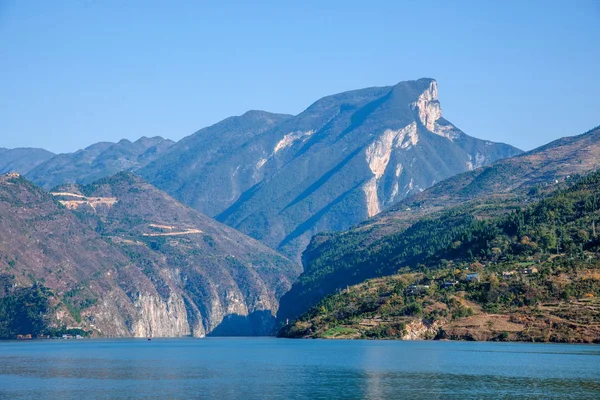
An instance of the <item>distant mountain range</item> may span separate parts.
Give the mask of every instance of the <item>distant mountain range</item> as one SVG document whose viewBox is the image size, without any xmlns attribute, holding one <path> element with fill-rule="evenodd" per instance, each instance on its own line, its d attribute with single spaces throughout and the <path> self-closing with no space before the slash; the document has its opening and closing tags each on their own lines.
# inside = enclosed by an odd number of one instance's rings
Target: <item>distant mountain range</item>
<svg viewBox="0 0 600 400">
<path fill-rule="evenodd" d="M 517 148 L 470 137 L 443 118 L 437 95 L 437 83 L 434 79 L 400 82 L 396 86 L 367 88 L 321 98 L 297 116 L 250 111 L 240 117 L 232 117 L 197 132 L 175 143 L 161 138 L 143 138 L 135 142 L 99 143 L 74 153 L 57 155 L 32 168 L 15 170 L 46 189 L 66 183 L 87 183 L 123 171 L 135 171 L 146 180 L 186 204 L 257 239 L 297 261 L 313 235 L 319 232 L 345 229 L 370 217 L 405 197 L 415 194 L 446 178 L 520 153 Z"/>
<path fill-rule="evenodd" d="M 28 172 L 39 165 L 55 156 L 55 154 L 44 149 L 32 148 L 20 148 L 10 149 L 0 148 L 0 174 L 15 172 L 22 174 L 24 174 Z"/>
<path fill-rule="evenodd" d="M 0 149 L 0 170 L 21 172 L 0 176 L 0 185 L 0 321 L 16 318 L 15 325 L 0 323 L 1 337 L 13 337 L 27 326 L 41 326 L 39 321 L 19 325 L 24 311 L 15 309 L 16 299 L 33 298 L 42 307 L 26 314 L 49 317 L 46 323 L 55 328 L 73 327 L 102 336 L 258 335 L 271 333 L 277 322 L 295 319 L 328 296 L 356 284 L 367 298 L 369 287 L 364 280 L 389 276 L 398 272 L 425 274 L 421 262 L 437 265 L 428 257 L 451 250 L 472 221 L 496 221 L 525 204 L 536 202 L 569 185 L 572 179 L 600 168 L 600 127 L 575 137 L 564 138 L 526 153 L 511 146 L 470 137 L 442 117 L 435 80 L 423 79 L 342 93 L 320 99 L 297 116 L 250 111 L 198 131 L 176 143 L 159 137 L 112 143 L 99 143 L 74 153 L 56 155 L 41 149 Z M 314 326 L 330 329 L 332 313 L 325 324 L 309 317 Z M 388 290 L 394 283 L 385 278 L 379 287 Z M 336 297 L 336 306 L 348 306 L 342 297 Z"/>
<path fill-rule="evenodd" d="M 110 176 L 122 171 L 134 171 L 146 165 L 161 156 L 175 142 L 159 137 L 148 138 L 143 137 L 134 142 L 124 139 L 116 143 L 104 142 L 98 143 L 73 153 L 60 154 L 48 159 L 27 171 L 15 169 L 15 171 L 23 174 L 31 181 L 47 189 L 63 184 L 70 183 L 87 184 L 104 177 Z"/>
</svg>

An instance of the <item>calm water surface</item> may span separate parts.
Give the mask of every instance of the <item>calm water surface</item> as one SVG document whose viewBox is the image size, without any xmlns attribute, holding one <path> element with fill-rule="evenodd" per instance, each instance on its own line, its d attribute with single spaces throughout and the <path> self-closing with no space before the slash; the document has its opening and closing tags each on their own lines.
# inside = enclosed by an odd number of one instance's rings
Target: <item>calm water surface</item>
<svg viewBox="0 0 600 400">
<path fill-rule="evenodd" d="M 95 340 L 0 342 L 0 399 L 188 399 L 192 398 L 241 399 L 462 399 L 469 398 L 600 399 L 600 346 L 546 344 L 452 342 L 349 341 L 291 340 L 268 338 L 209 338 L 211 339 Z"/>
</svg>

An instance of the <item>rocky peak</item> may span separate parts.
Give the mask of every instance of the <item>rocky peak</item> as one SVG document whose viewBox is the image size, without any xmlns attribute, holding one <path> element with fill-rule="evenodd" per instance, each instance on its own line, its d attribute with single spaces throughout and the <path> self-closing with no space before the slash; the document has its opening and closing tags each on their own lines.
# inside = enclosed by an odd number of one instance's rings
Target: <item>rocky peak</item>
<svg viewBox="0 0 600 400">
<path fill-rule="evenodd" d="M 416 111 L 421 122 L 428 130 L 435 133 L 436 128 L 435 125 L 436 121 L 442 117 L 442 113 L 438 98 L 438 89 L 436 80 L 431 80 L 428 86 L 421 94 L 415 102 L 411 104 L 412 109 Z"/>
<path fill-rule="evenodd" d="M 432 79 L 427 79 L 428 83 L 425 88 L 416 101 L 411 104 L 411 108 L 417 114 L 418 118 L 424 127 L 429 131 L 435 134 L 446 138 L 452 141 L 460 137 L 461 132 L 442 118 L 442 111 L 438 97 L 438 89 L 437 82 Z M 425 81 L 425 79 L 421 79 L 417 82 Z"/>
</svg>

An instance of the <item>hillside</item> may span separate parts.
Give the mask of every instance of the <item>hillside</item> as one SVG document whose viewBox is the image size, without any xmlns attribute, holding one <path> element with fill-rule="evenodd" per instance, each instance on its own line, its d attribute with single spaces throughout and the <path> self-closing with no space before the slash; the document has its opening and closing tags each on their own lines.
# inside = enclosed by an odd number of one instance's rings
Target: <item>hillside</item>
<svg viewBox="0 0 600 400">
<path fill-rule="evenodd" d="M 600 342 L 600 233 L 596 228 L 600 215 L 600 173 L 596 172 L 579 180 L 568 189 L 560 190 L 533 205 L 491 219 L 477 219 L 469 209 L 446 213 L 442 216 L 414 226 L 412 235 L 404 234 L 380 244 L 379 250 L 374 256 L 384 268 L 378 272 L 386 276 L 366 281 L 326 297 L 297 321 L 283 328 L 279 335 L 291 337 L 307 337 L 442 338 L 476 340 L 508 340 L 574 342 Z M 417 255 L 409 264 L 403 254 L 408 253 Z M 446 234 L 440 235 L 430 229 L 441 226 Z"/>
<path fill-rule="evenodd" d="M 0 148 L 0 174 L 13 172 L 21 174 L 25 174 L 40 164 L 48 160 L 54 156 L 55 154 L 43 149 L 33 148 L 20 148 L 10 149 Z"/>
<path fill-rule="evenodd" d="M 140 175 L 160 189 L 165 191 L 184 203 L 209 216 L 213 217 L 235 202 L 241 195 L 262 179 L 262 173 L 254 168 L 262 156 L 262 149 L 253 144 L 252 140 L 293 117 L 289 115 L 269 113 L 262 111 L 250 111 L 240 116 L 231 117 L 211 126 L 202 129 L 193 134 L 182 139 L 160 158 L 139 171 Z"/>
<path fill-rule="evenodd" d="M 272 328 L 279 298 L 288 290 L 300 271 L 298 266 L 262 244 L 186 206 L 132 174 L 121 173 L 86 186 L 63 186 L 52 192 L 56 199 L 72 210 L 93 229 L 137 263 L 142 265 L 142 270 L 159 289 L 162 298 L 144 298 L 143 306 L 150 313 L 155 302 L 159 303 L 169 298 L 169 293 L 181 295 L 184 299 L 191 331 L 196 336 L 207 334 L 254 335 L 269 333 Z"/>
<path fill-rule="evenodd" d="M 62 186 L 58 192 L 50 194 L 16 174 L 0 176 L 0 225 L 3 235 L 0 254 L 0 337 L 13 337 L 17 334 L 34 334 L 71 331 L 106 337 L 137 336 L 203 336 L 207 334 L 264 334 L 272 330 L 279 297 L 288 289 L 299 272 L 298 266 L 258 242 L 183 205 L 134 176 L 124 173 L 88 186 Z M 32 306 L 28 309 L 19 308 L 24 298 Z"/>
<path fill-rule="evenodd" d="M 198 132 L 173 146 L 166 155 L 139 171 L 146 179 L 185 203 L 255 238 L 297 260 L 314 234 L 323 231 L 345 229 L 370 217 L 406 196 L 416 193 L 450 176 L 520 153 L 513 147 L 473 138 L 465 134 L 441 116 L 441 110 L 437 95 L 437 84 L 432 78 L 398 83 L 394 86 L 369 88 L 342 93 L 320 99 L 297 116 L 281 116 L 260 112 L 253 112 L 227 120 Z"/>
<path fill-rule="evenodd" d="M 142 335 L 148 333 L 141 328 L 143 317 L 137 312 L 136 299 L 138 292 L 157 296 L 156 288 L 131 260 L 111 245 L 43 190 L 16 174 L 0 175 L 0 228 L 2 235 L 0 246 L 0 313 L 1 319 L 0 336 L 12 338 L 17 334 L 42 334 L 48 326 L 56 328 L 81 327 L 105 336 L 129 336 L 137 332 Z M 23 304 L 31 304 L 30 308 L 23 308 Z M 47 319 L 40 317 L 48 312 Z M 14 330 L 24 328 L 31 331 Z"/>
<path fill-rule="evenodd" d="M 292 318 L 305 311 L 326 295 L 344 287 L 358 283 L 365 279 L 377 277 L 386 264 L 377 259 L 381 247 L 394 240 L 406 236 L 413 240 L 426 240 L 428 232 L 424 232 L 425 238 L 412 237 L 419 227 L 428 225 L 428 217 L 435 218 L 454 207 L 460 212 L 461 208 L 470 210 L 475 217 L 484 219 L 500 215 L 510 211 L 525 201 L 536 200 L 564 184 L 567 178 L 586 173 L 600 167 L 600 129 L 596 128 L 584 134 L 556 141 L 527 153 L 496 162 L 489 166 L 454 176 L 416 195 L 399 202 L 383 213 L 345 232 L 321 234 L 314 237 L 303 256 L 304 272 L 281 302 L 280 314 L 282 318 Z M 434 224 L 431 228 L 431 234 L 443 237 L 448 230 Z M 451 227 L 457 221 L 446 213 L 444 223 Z M 406 254 L 408 258 L 417 254 Z"/>
<path fill-rule="evenodd" d="M 77 152 L 60 154 L 53 157 L 23 173 L 30 180 L 46 189 L 50 189 L 56 186 L 68 183 L 74 183 L 87 184 L 104 177 L 110 176 L 119 172 L 136 170 L 146 165 L 161 156 L 174 142 L 160 137 L 147 138 L 143 137 L 134 142 L 124 139 L 116 143 L 105 142 L 97 143 Z"/>
</svg>

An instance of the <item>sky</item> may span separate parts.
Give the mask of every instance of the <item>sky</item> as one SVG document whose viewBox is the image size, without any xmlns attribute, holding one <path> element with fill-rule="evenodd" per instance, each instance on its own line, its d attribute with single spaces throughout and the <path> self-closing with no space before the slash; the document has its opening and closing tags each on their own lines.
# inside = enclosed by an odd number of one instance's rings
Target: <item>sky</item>
<svg viewBox="0 0 600 400">
<path fill-rule="evenodd" d="M 73 0 L 69 1 L 0 0 L 0 147 L 41 147 L 56 152 L 71 152 L 100 141 L 134 140 L 142 136 L 161 136 L 177 140 L 225 118 L 252 109 L 297 114 L 323 96 L 363 87 L 392 85 L 400 81 L 429 77 L 438 80 L 440 101 L 445 117 L 471 136 L 503 142 L 528 150 L 560 137 L 578 135 L 600 124 L 600 0 L 506 1 L 398 1 L 280 1 L 232 1 Z"/>
</svg>

